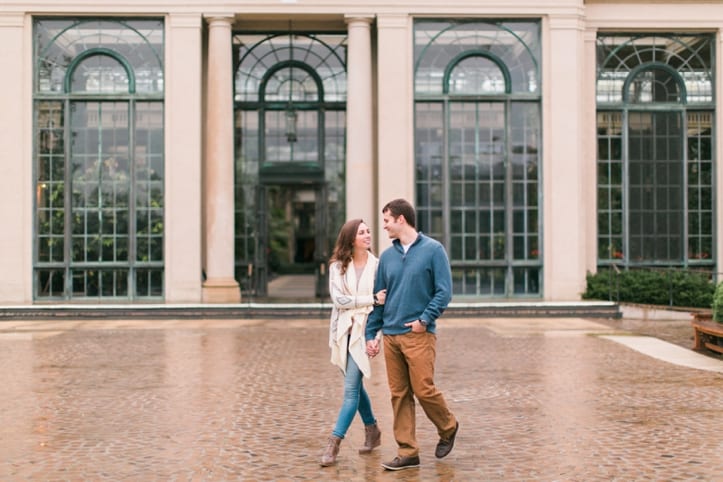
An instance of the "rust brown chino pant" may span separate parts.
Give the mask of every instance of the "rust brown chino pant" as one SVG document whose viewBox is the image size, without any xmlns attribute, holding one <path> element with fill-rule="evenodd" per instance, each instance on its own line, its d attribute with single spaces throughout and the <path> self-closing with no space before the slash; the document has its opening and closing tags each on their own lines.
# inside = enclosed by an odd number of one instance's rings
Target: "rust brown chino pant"
<svg viewBox="0 0 723 482">
<path fill-rule="evenodd" d="M 394 435 L 398 446 L 398 455 L 403 457 L 418 456 L 419 448 L 416 438 L 415 406 L 414 395 L 416 397 L 429 420 L 434 424 L 440 437 L 445 439 L 451 436 L 456 426 L 456 419 L 450 411 L 442 394 L 434 385 L 434 371 L 436 355 L 436 335 L 428 332 L 420 333 L 409 332 L 401 335 L 384 335 L 384 353 L 394 419 L 393 424 Z"/>
</svg>

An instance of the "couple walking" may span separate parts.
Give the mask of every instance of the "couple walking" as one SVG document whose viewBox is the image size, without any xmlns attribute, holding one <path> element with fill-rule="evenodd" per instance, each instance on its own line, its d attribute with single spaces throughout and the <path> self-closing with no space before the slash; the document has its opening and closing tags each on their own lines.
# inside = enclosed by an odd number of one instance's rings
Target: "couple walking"
<svg viewBox="0 0 723 482">
<path fill-rule="evenodd" d="M 369 397 L 363 385 L 363 378 L 371 376 L 370 359 L 378 354 L 383 346 L 394 419 L 393 428 L 399 456 L 381 465 L 388 470 L 400 470 L 419 466 L 420 462 L 415 423 L 415 396 L 429 419 L 436 427 L 440 438 L 434 455 L 439 458 L 445 457 L 452 450 L 459 425 L 433 381 L 435 359 L 436 321 L 446 308 L 451 298 L 451 273 L 448 258 L 441 244 L 416 230 L 416 213 L 411 204 L 402 198 L 388 203 L 382 210 L 384 228 L 394 243 L 377 258 L 371 253 L 371 231 L 360 218 L 346 222 L 340 230 L 330 262 L 330 293 L 333 304 L 330 327 L 331 362 L 339 367 L 344 375 L 344 397 L 337 421 L 321 459 L 322 467 L 335 464 L 341 442 L 358 411 L 365 427 L 365 441 L 358 453 L 368 453 L 381 444 L 381 435 Z"/>
</svg>

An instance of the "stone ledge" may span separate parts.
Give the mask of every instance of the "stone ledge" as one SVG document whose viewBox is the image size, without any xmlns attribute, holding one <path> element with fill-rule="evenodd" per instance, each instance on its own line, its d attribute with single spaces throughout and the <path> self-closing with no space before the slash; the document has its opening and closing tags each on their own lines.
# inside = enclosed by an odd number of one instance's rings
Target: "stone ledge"
<svg viewBox="0 0 723 482">
<path fill-rule="evenodd" d="M 0 320 L 82 319 L 129 319 L 136 318 L 155 319 L 179 319 L 206 318 L 210 319 L 249 318 L 324 318 L 329 316 L 331 309 L 331 303 L 248 303 L 228 304 L 131 304 L 97 305 L 58 304 L 53 305 L 10 306 L 0 307 Z M 446 317 L 475 317 L 480 318 L 501 317 L 569 317 L 592 318 L 621 318 L 621 313 L 618 305 L 611 302 L 491 302 L 489 303 L 451 303 L 445 312 Z"/>
</svg>

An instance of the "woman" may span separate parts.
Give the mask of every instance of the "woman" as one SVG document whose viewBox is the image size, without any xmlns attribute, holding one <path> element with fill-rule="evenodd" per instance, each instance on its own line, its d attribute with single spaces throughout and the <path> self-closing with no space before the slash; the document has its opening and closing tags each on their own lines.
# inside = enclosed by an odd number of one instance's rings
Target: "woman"
<svg viewBox="0 0 723 482">
<path fill-rule="evenodd" d="M 374 281 L 378 260 L 370 251 L 371 235 L 369 227 L 360 218 L 345 222 L 340 230 L 330 262 L 330 294 L 333 306 L 330 322 L 330 334 L 331 362 L 340 368 L 344 376 L 344 397 L 337 421 L 321 459 L 321 465 L 325 467 L 335 464 L 340 444 L 358 411 L 365 426 L 365 442 L 359 453 L 368 453 L 381 444 L 381 434 L 372 410 L 370 399 L 363 386 L 362 377 L 369 378 L 371 373 L 370 362 L 365 350 L 365 328 L 367 317 L 375 305 L 384 304 L 386 290 L 373 294 Z"/>
</svg>

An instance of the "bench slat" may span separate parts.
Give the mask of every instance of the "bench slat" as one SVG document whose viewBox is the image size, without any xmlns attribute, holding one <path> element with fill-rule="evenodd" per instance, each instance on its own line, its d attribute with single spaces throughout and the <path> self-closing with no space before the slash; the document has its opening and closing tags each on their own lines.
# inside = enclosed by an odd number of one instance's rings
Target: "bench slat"
<svg viewBox="0 0 723 482">
<path fill-rule="evenodd" d="M 719 338 L 723 338 L 723 323 L 699 320 L 691 321 L 691 323 L 694 329 L 694 349 L 699 350 L 706 348 L 719 353 L 723 354 L 723 347 L 712 342 L 711 337 Z"/>
<path fill-rule="evenodd" d="M 723 354 L 723 346 L 719 346 L 719 345 L 708 342 L 705 342 L 704 345 L 709 349 L 717 352 Z"/>
<path fill-rule="evenodd" d="M 711 335 L 718 336 L 723 336 L 723 323 L 710 323 L 696 322 L 692 322 L 693 327 L 697 330 Z"/>
</svg>

